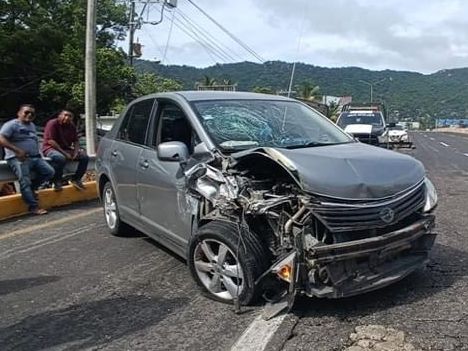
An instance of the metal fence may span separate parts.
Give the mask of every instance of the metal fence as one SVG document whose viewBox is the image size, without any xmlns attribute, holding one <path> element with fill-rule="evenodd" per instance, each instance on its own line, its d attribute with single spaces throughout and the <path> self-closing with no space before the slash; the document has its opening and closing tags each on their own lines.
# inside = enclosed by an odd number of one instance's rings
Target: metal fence
<svg viewBox="0 0 468 351">
<path fill-rule="evenodd" d="M 2 160 L 0 162 L 0 181 L 1 183 L 18 181 L 16 177 L 11 171 L 6 161 Z M 74 161 L 69 161 L 66 165 L 64 170 L 64 174 L 73 174 L 77 167 L 78 162 Z M 88 170 L 94 170 L 95 164 L 95 156 L 89 156 Z M 49 157 L 44 159 L 50 162 Z"/>
</svg>

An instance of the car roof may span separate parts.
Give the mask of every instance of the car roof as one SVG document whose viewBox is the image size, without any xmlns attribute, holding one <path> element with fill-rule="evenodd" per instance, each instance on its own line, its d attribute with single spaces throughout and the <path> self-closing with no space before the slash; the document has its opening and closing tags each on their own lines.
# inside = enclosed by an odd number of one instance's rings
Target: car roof
<svg viewBox="0 0 468 351">
<path fill-rule="evenodd" d="M 264 100 L 287 101 L 292 101 L 297 102 L 297 100 L 292 99 L 285 97 L 277 95 L 246 92 L 213 91 L 177 91 L 175 92 L 157 93 L 145 97 L 168 98 L 174 98 L 178 95 L 183 97 L 188 101 L 218 100 Z"/>
</svg>

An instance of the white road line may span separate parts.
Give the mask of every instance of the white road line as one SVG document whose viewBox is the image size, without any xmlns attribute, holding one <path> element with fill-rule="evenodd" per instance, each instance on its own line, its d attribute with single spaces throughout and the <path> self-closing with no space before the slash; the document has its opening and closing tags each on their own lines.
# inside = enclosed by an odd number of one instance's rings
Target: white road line
<svg viewBox="0 0 468 351">
<path fill-rule="evenodd" d="M 434 141 L 435 139 L 433 137 L 429 137 L 431 138 L 429 139 Z"/>
<path fill-rule="evenodd" d="M 287 314 L 285 313 L 269 320 L 265 321 L 261 314 L 253 321 L 236 342 L 232 347 L 230 351 L 263 351 L 272 337 L 280 326 Z"/>
<path fill-rule="evenodd" d="M 449 145 L 443 142 L 438 142 L 445 147 L 448 147 Z"/>
<path fill-rule="evenodd" d="M 96 224 L 90 224 L 73 230 L 68 233 L 59 232 L 55 234 L 33 241 L 31 241 L 26 243 L 2 252 L 0 255 L 0 259 L 5 256 L 9 256 L 10 253 L 22 252 L 22 250 L 45 244 L 53 241 L 58 238 L 62 238 L 66 235 L 71 234 L 76 234 L 76 232 L 80 232 L 88 230 L 96 227 Z"/>
<path fill-rule="evenodd" d="M 25 253 L 42 247 L 51 244 L 56 243 L 60 241 L 68 239 L 79 234 L 85 233 L 89 228 L 81 228 L 79 229 L 74 231 L 68 234 L 60 236 L 61 237 L 54 237 L 54 239 L 43 242 L 36 245 L 33 245 L 24 249 L 16 250 L 14 252 L 10 252 L 9 254 L 2 255 L 0 256 L 0 260 L 3 260 L 13 256 L 17 254 Z"/>
<path fill-rule="evenodd" d="M 24 228 L 8 233 L 0 233 L 0 240 L 16 236 L 17 235 L 28 234 L 33 233 L 46 228 L 50 226 L 54 227 L 71 221 L 75 221 L 80 218 L 88 216 L 98 212 L 102 211 L 102 208 L 96 208 L 80 213 L 63 218 L 46 222 L 41 224 L 36 225 L 32 225 L 28 227 Z"/>
<path fill-rule="evenodd" d="M 463 155 L 467 157 L 468 157 L 468 153 L 464 153 Z"/>
</svg>

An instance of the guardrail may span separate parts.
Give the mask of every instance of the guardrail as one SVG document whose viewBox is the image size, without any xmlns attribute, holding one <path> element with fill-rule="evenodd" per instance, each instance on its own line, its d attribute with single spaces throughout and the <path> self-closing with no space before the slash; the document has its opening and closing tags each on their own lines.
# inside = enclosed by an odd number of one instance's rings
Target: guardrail
<svg viewBox="0 0 468 351">
<path fill-rule="evenodd" d="M 0 181 L 1 183 L 18 181 L 16 177 L 12 172 L 6 161 L 2 160 L 0 162 Z M 65 175 L 74 173 L 77 167 L 78 163 L 77 161 L 68 161 L 65 166 L 64 173 Z M 95 155 L 89 156 L 88 170 L 94 170 L 95 164 Z M 46 162 L 47 160 L 50 164 L 50 158 L 45 158 Z"/>
</svg>

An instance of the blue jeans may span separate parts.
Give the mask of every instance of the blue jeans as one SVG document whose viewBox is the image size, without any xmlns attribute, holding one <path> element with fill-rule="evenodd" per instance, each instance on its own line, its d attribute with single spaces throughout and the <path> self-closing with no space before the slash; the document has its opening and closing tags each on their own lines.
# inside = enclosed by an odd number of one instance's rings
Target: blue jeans
<svg viewBox="0 0 468 351">
<path fill-rule="evenodd" d="M 34 192 L 37 188 L 40 185 L 44 182 L 50 180 L 54 175 L 54 170 L 45 160 L 40 157 L 27 158 L 26 160 L 21 162 L 16 157 L 7 160 L 7 162 L 12 171 L 18 179 L 23 200 L 26 202 L 30 211 L 36 209 L 38 206 L 38 202 L 34 196 Z M 32 180 L 31 176 L 31 172 L 35 172 L 36 177 Z"/>
<path fill-rule="evenodd" d="M 67 161 L 66 157 L 58 151 L 54 150 L 50 150 L 46 156 L 51 158 L 51 163 L 55 171 L 55 175 L 53 179 L 54 183 L 62 181 L 64 167 Z M 78 166 L 73 177 L 73 179 L 77 180 L 81 180 L 87 169 L 89 158 L 84 152 L 80 152 L 75 160 L 78 161 Z"/>
</svg>

